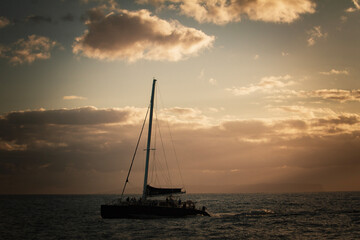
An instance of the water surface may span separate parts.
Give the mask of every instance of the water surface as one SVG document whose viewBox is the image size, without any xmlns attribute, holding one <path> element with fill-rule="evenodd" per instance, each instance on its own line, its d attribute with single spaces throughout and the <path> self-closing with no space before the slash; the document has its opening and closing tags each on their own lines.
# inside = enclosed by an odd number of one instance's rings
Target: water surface
<svg viewBox="0 0 360 240">
<path fill-rule="evenodd" d="M 335 192 L 333 193 L 262 194 L 189 194 L 181 198 L 196 200 L 199 207 L 205 205 L 213 217 L 205 217 L 201 216 L 176 219 L 169 218 L 140 220 L 136 219 L 101 219 L 100 214 L 100 205 L 108 202 L 117 197 L 117 195 L 0 195 L 0 239 L 145 239 L 262 239 L 358 239 L 360 235 L 360 192 Z"/>
</svg>

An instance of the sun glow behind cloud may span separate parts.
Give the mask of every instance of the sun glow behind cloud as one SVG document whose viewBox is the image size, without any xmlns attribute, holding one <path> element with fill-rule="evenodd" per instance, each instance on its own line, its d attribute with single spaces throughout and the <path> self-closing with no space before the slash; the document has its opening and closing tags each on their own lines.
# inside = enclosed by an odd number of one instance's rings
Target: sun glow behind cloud
<svg viewBox="0 0 360 240">
<path fill-rule="evenodd" d="M 347 181 L 347 166 L 352 163 L 356 170 L 360 168 L 352 156 L 359 156 L 359 149 L 350 147 L 359 144 L 360 116 L 356 114 L 329 115 L 321 118 L 315 117 L 302 120 L 291 119 L 265 120 L 222 120 L 216 124 L 208 125 L 209 117 L 194 109 L 166 109 L 167 120 L 172 127 L 175 140 L 179 145 L 179 157 L 184 160 L 181 165 L 195 174 L 199 184 L 216 184 L 215 180 L 206 179 L 208 172 L 204 172 L 204 168 L 222 170 L 216 173 L 225 176 L 229 171 L 235 173 L 233 181 L 248 169 L 258 168 L 258 174 L 254 173 L 250 180 L 245 180 L 247 174 L 241 177 L 243 184 L 255 184 L 276 182 L 280 179 L 291 181 L 306 176 L 309 182 L 315 181 L 331 188 L 334 178 L 343 177 L 343 182 Z M 46 169 L 64 175 L 76 170 L 93 172 L 94 178 L 99 178 L 106 173 L 115 173 L 126 170 L 128 161 L 121 161 L 115 165 L 113 159 L 117 155 L 130 156 L 142 119 L 137 117 L 139 112 L 145 113 L 140 109 L 131 108 L 115 109 L 99 109 L 92 107 L 87 108 L 15 112 L 1 116 L 0 128 L 7 131 L 1 131 L 0 152 L 1 156 L 8 155 L 7 160 L 1 162 L 2 172 L 11 173 L 18 176 L 31 173 L 46 174 Z M 269 173 L 275 168 L 281 168 L 285 163 L 289 172 L 302 170 L 292 177 L 278 171 L 276 178 L 262 175 L 263 171 Z M 13 178 L 14 191 L 21 188 L 21 178 Z M 72 154 L 77 155 L 77 161 L 65 161 L 62 156 L 68 156 Z M 38 159 L 39 154 L 45 150 L 50 157 Z M 186 179 L 190 182 L 196 179 L 187 172 Z M 98 164 L 97 156 L 102 155 L 102 164 Z M 319 168 L 323 177 L 322 181 L 318 180 Z M 338 167 L 338 172 L 334 175 L 332 166 Z M 220 158 L 223 160 L 220 168 L 217 164 Z M 9 190 L 7 186 L 2 186 L 3 191 Z M 339 140 L 346 144 L 336 145 Z M 76 189 L 76 191 L 87 191 L 88 189 Z M 234 167 L 242 171 L 231 171 Z M 18 129 L 17 134 L 11 129 Z M 22 167 L 26 162 L 26 170 Z M 135 173 L 140 169 L 136 166 Z M 16 163 L 11 160 L 16 157 Z M 193 148 L 199 149 L 194 153 Z M 29 161 L 30 154 L 33 161 Z M 312 156 L 317 156 L 316 161 Z M 312 151 L 308 152 L 309 147 Z"/>
</svg>

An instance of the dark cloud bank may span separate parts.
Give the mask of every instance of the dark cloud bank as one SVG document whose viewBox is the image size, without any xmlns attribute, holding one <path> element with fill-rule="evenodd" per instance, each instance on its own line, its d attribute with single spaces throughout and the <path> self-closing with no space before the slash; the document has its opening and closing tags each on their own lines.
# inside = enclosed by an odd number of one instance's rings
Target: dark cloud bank
<svg viewBox="0 0 360 240">
<path fill-rule="evenodd" d="M 343 190 L 359 190 L 360 150 L 360 118 L 355 115 L 349 116 L 343 115 L 329 118 L 298 120 L 278 120 L 271 123 L 257 120 L 247 120 L 227 121 L 211 126 L 197 122 L 175 121 L 186 116 L 170 108 L 172 130 L 185 184 L 190 192 L 261 192 Z M 92 107 L 85 108 L 12 112 L 0 117 L 0 193 L 95 193 L 118 192 L 125 177 L 140 129 L 144 111 L 136 108 L 108 109 L 99 109 Z M 137 189 L 137 182 L 141 187 L 143 163 L 143 159 L 138 159 L 134 167 L 130 189 Z"/>
</svg>

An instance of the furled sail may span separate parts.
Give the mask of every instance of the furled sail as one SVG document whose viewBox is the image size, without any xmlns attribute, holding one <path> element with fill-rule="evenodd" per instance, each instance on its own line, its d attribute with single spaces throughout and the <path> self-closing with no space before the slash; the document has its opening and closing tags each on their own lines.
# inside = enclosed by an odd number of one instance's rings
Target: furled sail
<svg viewBox="0 0 360 240">
<path fill-rule="evenodd" d="M 149 185 L 147 185 L 146 190 L 146 195 L 149 196 L 165 195 L 178 194 L 185 193 L 185 191 L 182 191 L 182 188 L 159 188 L 153 187 Z"/>
</svg>

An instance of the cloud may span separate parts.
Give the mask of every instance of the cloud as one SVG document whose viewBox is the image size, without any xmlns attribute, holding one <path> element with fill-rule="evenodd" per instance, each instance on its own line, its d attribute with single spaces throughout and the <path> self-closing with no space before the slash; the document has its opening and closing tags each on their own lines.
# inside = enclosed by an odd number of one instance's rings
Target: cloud
<svg viewBox="0 0 360 240">
<path fill-rule="evenodd" d="M 80 0 L 81 3 L 85 4 L 89 4 L 90 2 L 94 2 L 103 4 L 104 6 L 109 7 L 114 9 L 118 7 L 118 2 L 117 4 L 116 0 Z"/>
<path fill-rule="evenodd" d="M 250 84 L 249 86 L 245 87 L 236 87 L 228 88 L 225 90 L 229 91 L 235 95 L 247 95 L 258 91 L 265 92 L 270 92 L 275 89 L 279 88 L 283 88 L 291 85 L 295 83 L 287 80 L 293 78 L 289 75 L 285 75 L 283 76 L 277 76 L 263 77 L 259 83 L 257 84 Z"/>
<path fill-rule="evenodd" d="M 337 75 L 344 74 L 342 75 L 347 75 L 350 73 L 346 70 L 339 70 L 331 69 L 330 71 L 326 72 L 320 72 L 320 74 L 325 75 Z"/>
<path fill-rule="evenodd" d="M 315 118 L 315 117 L 332 116 L 336 115 L 336 113 L 332 110 L 328 108 L 316 108 L 306 107 L 302 105 L 287 105 L 283 106 L 278 106 L 274 107 L 272 106 L 268 106 L 267 108 L 272 111 L 279 111 L 289 113 L 293 116 L 295 115 L 304 119 Z"/>
<path fill-rule="evenodd" d="M 59 44 L 55 41 L 53 41 L 46 37 L 33 34 L 26 39 L 20 39 L 12 44 L 3 48 L 0 52 L 0 57 L 4 58 L 9 59 L 9 62 L 15 65 L 26 63 L 30 64 L 36 60 L 41 59 L 49 59 L 51 56 L 50 51 Z"/>
<path fill-rule="evenodd" d="M 11 112 L 5 115 L 2 120 L 9 126 L 14 125 L 22 125 L 26 124 L 41 125 L 49 124 L 68 125 L 85 125 L 94 124 L 117 123 L 122 122 L 126 120 L 129 114 L 129 110 L 125 109 L 98 109 L 94 107 L 81 107 L 83 108 L 68 109 L 46 110 L 42 109 L 38 110 Z"/>
<path fill-rule="evenodd" d="M 0 17 L 0 28 L 2 28 L 8 26 L 10 24 L 10 20 L 5 17 L 1 16 Z"/>
<path fill-rule="evenodd" d="M 141 4 L 153 4 L 160 8 L 166 7 L 179 10 L 181 14 L 192 17 L 201 23 L 208 22 L 220 25 L 226 24 L 230 22 L 239 22 L 243 16 L 255 21 L 273 22 L 280 23 L 290 23 L 300 18 L 300 14 L 314 13 L 316 5 L 312 0 L 295 0 L 291 1 L 283 0 L 274 1 L 248 0 L 235 0 L 233 1 L 219 0 L 212 1 L 198 0 L 139 0 L 137 2 Z"/>
<path fill-rule="evenodd" d="M 158 117 L 164 121 L 167 121 L 173 124 L 177 125 L 177 127 L 181 127 L 185 124 L 187 127 L 191 126 L 194 128 L 199 128 L 212 126 L 214 124 L 212 120 L 204 115 L 202 111 L 198 109 L 194 108 L 193 108 L 172 107 L 174 108 L 167 108 L 163 109 L 158 113 Z"/>
<path fill-rule="evenodd" d="M 335 101 L 342 103 L 347 102 L 356 101 L 360 101 L 360 89 L 347 90 L 343 89 L 321 89 L 309 91 L 299 90 L 300 91 L 294 90 L 282 89 L 284 90 L 275 91 L 276 94 L 266 97 L 274 102 L 283 102 L 284 100 L 288 101 L 292 99 L 296 99 L 297 98 L 303 101 L 304 100 L 311 101 L 315 99 Z"/>
<path fill-rule="evenodd" d="M 10 49 L 8 47 L 1 45 L 0 46 L 0 56 L 1 58 L 5 58 L 6 57 L 5 53 Z"/>
<path fill-rule="evenodd" d="M 323 185 L 327 190 L 359 190 L 360 148 L 360 116 L 356 114 L 338 114 L 320 118 L 263 120 L 249 119 L 222 120 L 217 124 L 194 127 L 193 122 L 201 116 L 201 111 L 190 108 L 172 108 L 166 110 L 172 131 L 172 136 L 181 165 L 183 178 L 190 187 L 193 183 L 213 186 L 213 191 L 220 191 L 218 179 L 222 179 L 221 184 L 229 186 L 236 182 L 245 184 L 280 183 L 315 183 Z M 86 108 L 18 111 L 0 115 L 0 184 L 1 193 L 97 193 L 119 188 L 118 182 L 124 182 L 145 112 L 144 109 L 129 107 L 118 109 L 100 109 L 93 107 Z M 143 179 L 143 159 L 136 159 L 130 180 L 132 185 L 141 184 Z M 178 124 L 177 119 L 183 116 L 191 121 Z M 162 133 L 164 144 L 170 139 Z M 209 177 L 208 172 L 217 175 Z M 165 120 L 160 116 L 160 122 Z M 332 186 L 336 183 L 337 188 Z"/>
<path fill-rule="evenodd" d="M 346 115 L 340 115 L 335 117 L 331 117 L 315 120 L 318 122 L 314 125 L 321 125 L 319 126 L 328 125 L 353 125 L 358 124 L 360 123 L 360 119 L 358 115 L 354 114 L 353 115 L 349 114 L 344 114 Z"/>
<path fill-rule="evenodd" d="M 202 79 L 203 78 L 205 74 L 205 70 L 203 69 L 202 69 L 197 77 L 197 78 Z"/>
<path fill-rule="evenodd" d="M 38 23 L 44 22 L 51 23 L 52 21 L 51 17 L 49 17 L 38 15 L 30 15 L 26 17 L 25 21 L 29 22 Z"/>
<path fill-rule="evenodd" d="M 66 100 L 86 100 L 87 98 L 86 97 L 78 96 L 71 95 L 69 96 L 63 96 L 63 99 Z"/>
<path fill-rule="evenodd" d="M 247 95 L 258 92 L 265 93 L 269 95 L 264 98 L 276 103 L 279 103 L 293 99 L 297 99 L 303 101 L 311 101 L 315 99 L 330 101 L 336 101 L 341 103 L 348 102 L 356 102 L 360 101 L 360 89 L 354 89 L 350 90 L 342 89 L 332 89 L 302 90 L 294 90 L 286 88 L 295 84 L 295 82 L 290 80 L 292 77 L 289 75 L 285 75 L 283 76 L 277 76 L 263 77 L 259 83 L 255 84 L 249 84 L 248 86 L 227 88 L 225 90 L 237 96 Z M 333 69 L 327 72 L 319 72 L 320 74 L 325 75 L 338 75 L 340 74 L 347 75 L 350 73 L 346 70 L 337 70 Z M 304 115 L 307 115 L 307 109 L 304 113 Z M 277 109 L 281 109 L 283 107 L 277 107 Z M 283 109 L 287 109 L 286 105 Z M 288 112 L 291 112 L 290 108 Z M 276 109 L 274 108 L 270 107 L 272 109 Z"/>
<path fill-rule="evenodd" d="M 207 35 L 201 31 L 181 25 L 178 21 L 166 21 L 152 15 L 148 10 L 130 11 L 119 9 L 106 15 L 103 9 L 95 8 L 88 12 L 89 19 L 86 23 L 88 27 L 84 34 L 76 39 L 73 45 L 73 53 L 88 57 L 103 60 L 125 60 L 132 62 L 141 59 L 164 61 L 178 61 L 197 54 L 201 50 L 211 47 L 215 38 Z"/>
<path fill-rule="evenodd" d="M 316 90 L 304 93 L 308 96 L 311 97 L 316 97 L 328 100 L 333 100 L 342 102 L 353 101 L 360 101 L 360 89 L 349 90 L 337 89 L 319 89 L 321 90 Z"/>
<path fill-rule="evenodd" d="M 213 85 L 217 85 L 217 80 L 213 78 L 210 78 L 209 81 L 210 84 Z"/>
<path fill-rule="evenodd" d="M 321 39 L 326 39 L 327 37 L 327 33 L 322 32 L 321 27 L 322 26 L 314 26 L 312 29 L 307 32 L 308 36 L 307 43 L 308 41 L 308 46 L 312 46 L 315 45 L 316 42 Z"/>
<path fill-rule="evenodd" d="M 341 23 L 343 23 L 347 22 L 348 18 L 347 16 L 341 16 L 340 19 Z"/>
<path fill-rule="evenodd" d="M 358 0 L 352 0 L 352 1 L 354 5 L 354 7 L 351 7 L 345 10 L 345 11 L 350 13 L 352 12 L 359 11 L 360 9 L 360 5 Z"/>
</svg>

